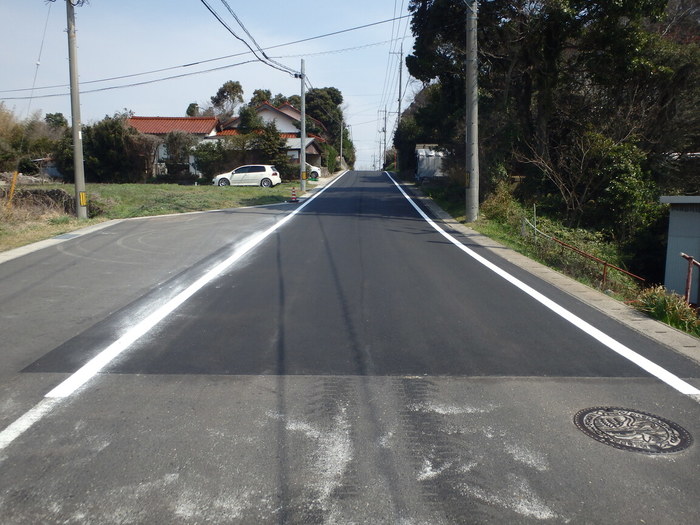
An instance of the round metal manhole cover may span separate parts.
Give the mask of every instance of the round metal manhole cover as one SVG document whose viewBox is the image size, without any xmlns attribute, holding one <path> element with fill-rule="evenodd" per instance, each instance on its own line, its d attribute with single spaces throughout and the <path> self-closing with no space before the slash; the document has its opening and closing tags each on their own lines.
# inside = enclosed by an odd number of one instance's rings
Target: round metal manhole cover
<svg viewBox="0 0 700 525">
<path fill-rule="evenodd" d="M 692 443 L 692 437 L 684 428 L 675 423 L 655 415 L 630 409 L 610 407 L 595 407 L 579 411 L 574 417 L 575 424 L 581 431 L 596 440 L 619 449 L 655 454 L 677 452 L 688 448 Z"/>
</svg>

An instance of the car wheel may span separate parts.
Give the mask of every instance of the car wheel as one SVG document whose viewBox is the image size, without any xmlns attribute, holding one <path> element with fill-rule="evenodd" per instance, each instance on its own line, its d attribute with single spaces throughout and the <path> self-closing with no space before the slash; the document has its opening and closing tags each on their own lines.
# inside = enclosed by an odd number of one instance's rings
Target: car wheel
<svg viewBox="0 0 700 525">
<path fill-rule="evenodd" d="M 272 187 L 272 182 L 269 178 L 265 178 L 261 180 L 260 185 L 263 187 Z"/>
<path fill-rule="evenodd" d="M 218 181 L 218 185 L 221 186 L 228 186 L 230 185 L 230 181 L 228 179 L 224 178 L 223 178 Z"/>
</svg>

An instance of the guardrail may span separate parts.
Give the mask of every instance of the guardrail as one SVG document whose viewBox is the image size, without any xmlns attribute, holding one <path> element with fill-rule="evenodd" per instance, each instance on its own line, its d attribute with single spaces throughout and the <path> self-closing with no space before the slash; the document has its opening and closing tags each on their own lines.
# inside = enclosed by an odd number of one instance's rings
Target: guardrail
<svg viewBox="0 0 700 525">
<path fill-rule="evenodd" d="M 577 248 L 538 229 L 535 224 L 531 223 L 527 218 L 523 218 L 524 222 L 532 228 L 535 233 L 552 241 L 578 254 L 603 266 L 602 273 L 602 283 L 604 287 L 606 284 L 608 269 L 611 269 L 622 273 L 641 282 L 646 282 L 645 279 L 619 267 Z"/>
<path fill-rule="evenodd" d="M 692 283 L 692 279 L 693 267 L 696 266 L 700 267 L 700 262 L 693 257 L 684 253 L 679 254 L 685 259 L 688 260 L 688 270 L 686 280 L 685 292 L 684 297 L 685 301 L 690 304 L 690 292 Z"/>
</svg>

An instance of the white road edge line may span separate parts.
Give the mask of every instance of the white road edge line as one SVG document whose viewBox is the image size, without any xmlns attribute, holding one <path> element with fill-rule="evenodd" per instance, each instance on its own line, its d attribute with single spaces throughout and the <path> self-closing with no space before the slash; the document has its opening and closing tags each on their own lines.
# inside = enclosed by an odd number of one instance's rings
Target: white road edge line
<svg viewBox="0 0 700 525">
<path fill-rule="evenodd" d="M 384 172 L 425 221 L 429 224 L 439 233 L 457 247 L 475 260 L 527 294 L 558 315 L 615 352 L 627 359 L 670 386 L 682 394 L 695 397 L 700 395 L 700 390 L 614 339 L 513 276 L 481 256 L 463 244 L 440 227 L 421 209 L 388 172 Z"/>
<path fill-rule="evenodd" d="M 151 313 L 61 383 L 46 394 L 43 400 L 0 432 L 0 452 L 38 421 L 51 412 L 61 399 L 67 398 L 96 375 L 113 360 L 201 289 L 221 274 L 232 265 L 254 249 L 264 240 L 289 221 L 316 198 L 348 172 L 346 171 L 331 181 L 303 202 L 293 211 L 268 229 L 247 239 L 235 249 L 233 254 L 210 270 L 203 276 L 165 304 Z"/>
</svg>

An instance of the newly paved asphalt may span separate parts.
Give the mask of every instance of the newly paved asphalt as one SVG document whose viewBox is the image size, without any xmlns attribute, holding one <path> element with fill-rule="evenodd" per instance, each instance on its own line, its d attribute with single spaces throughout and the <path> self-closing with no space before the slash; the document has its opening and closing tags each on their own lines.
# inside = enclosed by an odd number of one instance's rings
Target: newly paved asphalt
<svg viewBox="0 0 700 525">
<path fill-rule="evenodd" d="M 594 441 L 576 428 L 572 416 L 585 407 L 626 407 L 659 415 L 700 436 L 700 402 L 651 376 L 462 251 L 429 226 L 384 173 L 352 171 L 339 178 L 299 212 L 153 326 L 77 390 L 47 405 L 43 396 L 240 248 L 252 235 L 281 223 L 299 204 L 125 221 L 0 264 L 0 430 L 14 427 L 35 406 L 47 407 L 22 431 L 0 441 L 0 523 L 456 523 L 692 523 L 700 521 L 700 454 L 696 443 L 679 453 L 654 455 L 619 450 Z M 627 327 L 454 231 L 460 242 L 571 313 L 691 385 L 700 387 L 699 363 Z"/>
</svg>

